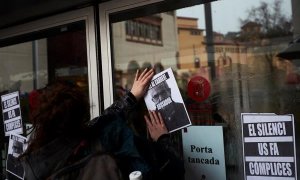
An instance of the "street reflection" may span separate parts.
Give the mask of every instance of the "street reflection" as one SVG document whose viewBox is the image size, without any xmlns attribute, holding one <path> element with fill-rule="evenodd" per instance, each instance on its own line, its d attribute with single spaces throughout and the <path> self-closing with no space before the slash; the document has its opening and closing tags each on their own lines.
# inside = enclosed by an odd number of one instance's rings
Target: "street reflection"
<svg viewBox="0 0 300 180">
<path fill-rule="evenodd" d="M 245 3 L 246 9 L 242 14 L 237 14 L 232 18 L 220 21 L 220 12 L 216 10 L 222 6 L 222 2 L 212 2 L 212 22 L 214 26 L 227 28 L 228 24 L 238 24 L 238 28 L 218 31 L 205 26 L 200 20 L 207 20 L 207 12 L 203 11 L 205 5 L 198 5 L 199 12 L 194 11 L 196 7 L 190 7 L 183 9 L 151 15 L 112 24 L 113 55 L 115 67 L 115 71 L 118 75 L 115 81 L 119 82 L 117 90 L 121 87 L 125 90 L 129 90 L 133 77 L 132 73 L 138 68 L 153 67 L 158 63 L 164 68 L 172 68 L 176 77 L 177 82 L 193 125 L 220 125 L 224 127 L 224 136 L 227 176 L 231 179 L 241 179 L 243 175 L 240 114 L 244 112 L 287 114 L 294 114 L 295 118 L 300 117 L 299 107 L 300 87 L 300 61 L 296 59 L 290 60 L 280 58 L 276 55 L 288 46 L 289 42 L 293 40 L 293 22 L 290 2 L 276 0 L 272 1 L 255 1 L 254 5 Z M 198 101 L 188 95 L 188 84 L 194 77 L 201 77 L 208 81 L 211 91 L 208 98 Z M 141 108 L 137 114 L 143 114 L 146 108 Z M 226 7 L 232 5 L 229 1 L 225 1 Z M 206 36 L 212 33 L 212 41 Z M 224 15 L 223 19 L 227 16 L 226 11 L 222 11 Z M 142 120 L 134 120 L 140 124 Z M 188 12 L 186 17 L 183 12 Z M 296 122 L 296 129 L 299 128 Z M 195 16 L 190 15 L 194 12 Z"/>
</svg>

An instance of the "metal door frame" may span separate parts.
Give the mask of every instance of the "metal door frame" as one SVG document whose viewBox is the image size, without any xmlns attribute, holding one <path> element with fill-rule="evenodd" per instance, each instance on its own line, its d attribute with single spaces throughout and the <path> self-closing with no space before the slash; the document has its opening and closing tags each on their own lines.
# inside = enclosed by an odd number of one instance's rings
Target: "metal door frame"
<svg viewBox="0 0 300 180">
<path fill-rule="evenodd" d="M 113 81 L 112 68 L 113 70 L 112 63 L 111 50 L 110 27 L 110 23 L 109 16 L 113 13 L 115 13 L 143 6 L 148 5 L 155 3 L 161 2 L 164 0 L 114 0 L 99 4 L 99 12 L 100 36 L 101 54 L 102 76 L 105 81 L 103 81 L 103 95 L 104 108 L 106 108 L 113 103 L 114 99 L 113 98 Z"/>
</svg>

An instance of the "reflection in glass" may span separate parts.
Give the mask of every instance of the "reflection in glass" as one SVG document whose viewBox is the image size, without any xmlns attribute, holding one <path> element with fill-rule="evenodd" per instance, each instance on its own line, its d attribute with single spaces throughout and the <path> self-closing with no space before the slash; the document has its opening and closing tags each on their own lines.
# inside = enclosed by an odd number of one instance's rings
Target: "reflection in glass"
<svg viewBox="0 0 300 180">
<path fill-rule="evenodd" d="M 88 94 L 87 52 L 86 43 L 85 23 L 83 21 L 76 23 L 66 25 L 48 30 L 38 35 L 40 38 L 41 34 L 44 38 L 30 41 L 4 47 L 0 48 L 0 95 L 10 93 L 18 90 L 20 94 L 20 101 L 23 125 L 30 123 L 30 113 L 33 107 L 38 106 L 37 100 L 38 92 L 37 90 L 43 88 L 48 84 L 56 80 L 65 80 L 73 82 L 80 86 Z M 3 165 L 0 165 L 2 168 L 0 172 L 1 176 L 6 173 L 5 168 L 5 163 L 6 155 L 5 151 L 6 139 L 4 137 L 3 128 L 0 128 L 1 139 L 0 144 Z M 3 127 L 3 123 L 2 116 L 0 116 L 0 126 Z M 31 35 L 34 39 L 35 34 Z"/>
<path fill-rule="evenodd" d="M 136 68 L 155 67 L 156 73 L 171 66 L 175 75 L 193 125 L 222 125 L 224 130 L 224 143 L 226 166 L 227 179 L 243 179 L 243 160 L 241 136 L 240 114 L 244 112 L 259 113 L 294 114 L 296 121 L 296 133 L 299 128 L 297 120 L 300 116 L 299 112 L 300 82 L 299 59 L 288 60 L 277 57 L 278 52 L 286 48 L 289 42 L 293 39 L 295 22 L 300 19 L 292 19 L 292 9 L 290 1 L 275 0 L 261 1 L 217 1 L 211 3 L 211 17 L 204 4 L 169 12 L 155 14 L 147 17 L 141 17 L 112 24 L 113 58 L 115 67 L 115 82 L 117 82 L 115 98 L 119 97 L 119 93 L 130 89 Z M 195 101 L 188 96 L 187 83 L 195 76 L 205 78 L 209 83 L 211 90 L 208 98 L 202 101 Z M 136 112 L 136 117 L 132 123 L 137 132 L 144 132 L 143 119 L 142 115 L 146 109 L 140 106 L 140 110 Z M 212 28 L 207 26 L 210 17 L 212 21 Z M 212 39 L 208 38 L 211 33 Z M 135 123 L 139 123 L 138 127 Z"/>
</svg>

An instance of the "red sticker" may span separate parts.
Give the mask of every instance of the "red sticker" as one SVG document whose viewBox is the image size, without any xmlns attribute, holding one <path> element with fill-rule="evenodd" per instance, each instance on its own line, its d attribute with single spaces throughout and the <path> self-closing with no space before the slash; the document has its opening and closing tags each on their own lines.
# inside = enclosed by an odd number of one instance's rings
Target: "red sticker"
<svg viewBox="0 0 300 180">
<path fill-rule="evenodd" d="M 188 84 L 188 93 L 189 97 L 190 97 L 194 100 L 200 102 L 205 100 L 209 97 L 211 89 L 209 82 L 204 78 L 200 76 L 196 76 L 191 79 Z"/>
</svg>

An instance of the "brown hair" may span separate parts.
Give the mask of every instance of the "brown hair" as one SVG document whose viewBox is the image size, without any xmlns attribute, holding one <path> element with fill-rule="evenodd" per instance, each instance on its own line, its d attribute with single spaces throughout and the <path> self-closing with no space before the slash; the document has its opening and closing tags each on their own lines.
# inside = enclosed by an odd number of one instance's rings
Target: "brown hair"
<svg viewBox="0 0 300 180">
<path fill-rule="evenodd" d="M 84 133 L 85 129 L 85 124 L 89 119 L 89 104 L 85 93 L 76 85 L 72 83 L 64 81 L 59 81 L 52 84 L 43 89 L 38 97 L 39 105 L 32 112 L 32 122 L 34 130 L 30 142 L 27 152 L 31 152 L 50 142 L 52 140 L 56 138 L 61 136 L 68 137 L 76 137 L 80 136 Z"/>
</svg>

